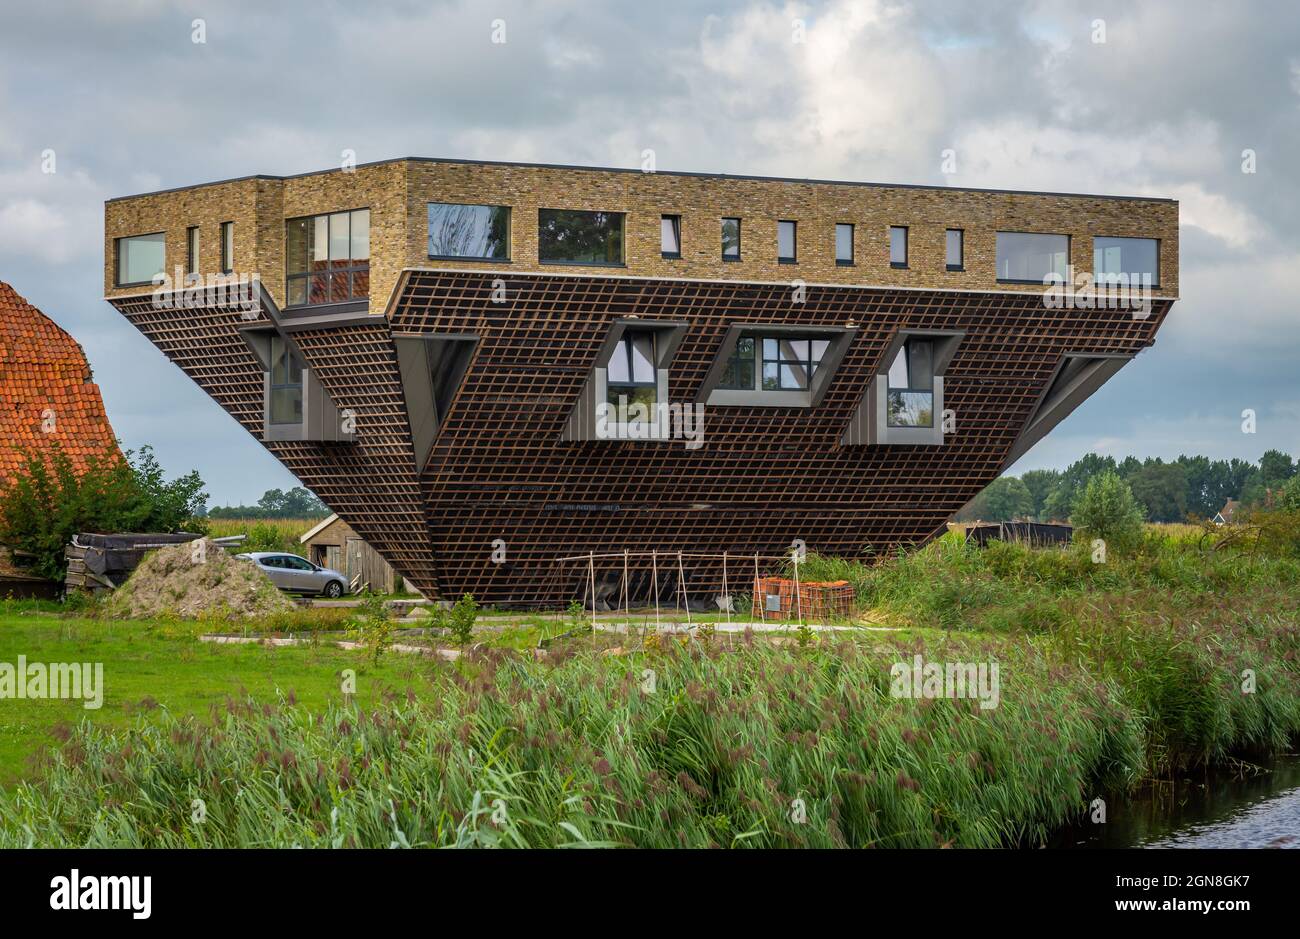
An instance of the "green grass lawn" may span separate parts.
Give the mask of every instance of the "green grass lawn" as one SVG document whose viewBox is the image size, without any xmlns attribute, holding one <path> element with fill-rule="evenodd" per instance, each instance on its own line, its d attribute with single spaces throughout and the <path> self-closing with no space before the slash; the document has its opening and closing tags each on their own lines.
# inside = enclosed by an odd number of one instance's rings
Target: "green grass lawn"
<svg viewBox="0 0 1300 939">
<path fill-rule="evenodd" d="M 274 701 L 279 693 L 292 694 L 305 706 L 323 708 L 329 699 L 340 699 L 343 669 L 356 671 L 356 699 L 363 707 L 379 700 L 385 691 L 428 690 L 427 672 L 438 665 L 412 657 L 389 655 L 374 667 L 358 653 L 327 647 L 266 647 L 258 645 L 217 645 L 143 622 L 100 621 L 32 612 L 0 614 L 0 662 L 15 664 L 20 654 L 30 662 L 104 663 L 103 706 L 97 710 L 85 709 L 81 700 L 0 699 L 0 786 L 34 775 L 36 754 L 57 741 L 52 731 L 63 723 L 75 724 L 84 719 L 108 727 L 127 727 L 140 716 L 166 708 L 177 714 L 206 714 L 209 708 L 245 691 L 259 699 Z"/>
</svg>

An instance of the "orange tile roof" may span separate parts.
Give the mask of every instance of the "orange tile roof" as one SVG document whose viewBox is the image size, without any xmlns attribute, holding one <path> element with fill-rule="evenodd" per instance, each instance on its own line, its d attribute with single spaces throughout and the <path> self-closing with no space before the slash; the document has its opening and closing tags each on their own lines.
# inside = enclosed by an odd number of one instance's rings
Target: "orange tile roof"
<svg viewBox="0 0 1300 939">
<path fill-rule="evenodd" d="M 72 337 L 19 295 L 12 287 L 0 280 L 0 486 L 15 479 L 24 462 L 24 451 L 43 450 L 56 443 L 70 458 L 75 468 L 83 470 L 89 457 L 120 457 L 120 452 L 82 348 Z"/>
</svg>

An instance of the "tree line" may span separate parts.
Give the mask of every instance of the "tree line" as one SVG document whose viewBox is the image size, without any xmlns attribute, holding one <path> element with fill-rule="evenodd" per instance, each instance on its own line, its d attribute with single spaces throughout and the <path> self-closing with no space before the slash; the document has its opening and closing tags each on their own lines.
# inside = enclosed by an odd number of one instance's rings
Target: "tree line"
<svg viewBox="0 0 1300 939">
<path fill-rule="evenodd" d="M 955 516 L 955 521 L 1067 521 L 1090 479 L 1113 471 L 1128 487 L 1149 522 L 1173 522 L 1212 518 L 1232 498 L 1248 509 L 1272 505 L 1286 485 L 1297 477 L 1300 466 L 1287 453 L 1273 449 L 1265 452 L 1257 464 L 1240 459 L 1212 460 L 1206 457 L 1181 455 L 1171 462 L 1156 458 L 1141 460 L 1131 456 L 1117 462 L 1113 457 L 1089 453 L 1063 470 L 1031 470 L 1020 476 L 1000 476 Z"/>
<path fill-rule="evenodd" d="M 222 506 L 210 508 L 207 513 L 207 517 L 219 519 L 304 519 L 323 518 L 331 513 L 328 507 L 308 490 L 302 487 L 294 487 L 287 491 L 276 489 L 267 490 L 256 505 Z"/>
</svg>

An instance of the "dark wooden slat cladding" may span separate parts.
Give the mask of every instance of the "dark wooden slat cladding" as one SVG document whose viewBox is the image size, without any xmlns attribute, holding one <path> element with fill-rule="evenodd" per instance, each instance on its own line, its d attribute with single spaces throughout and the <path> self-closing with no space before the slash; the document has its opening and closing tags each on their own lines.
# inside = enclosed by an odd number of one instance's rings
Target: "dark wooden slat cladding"
<svg viewBox="0 0 1300 939">
<path fill-rule="evenodd" d="M 394 567 L 424 591 L 438 593 L 434 554 L 414 461 L 394 349 L 386 321 L 377 316 L 373 325 L 294 332 L 305 361 L 340 408 L 354 412 L 358 431 L 355 444 L 263 441 L 263 373 L 238 331 L 243 327 L 271 324 L 265 312 L 251 320 L 220 307 L 176 310 L 155 309 L 149 296 L 110 300 L 135 326 L 211 396 Z"/>
<path fill-rule="evenodd" d="M 798 537 L 812 550 L 845 555 L 879 554 L 932 537 L 950 516 L 996 477 L 1064 353 L 1136 353 L 1151 342 L 1172 301 L 1157 298 L 1146 320 L 1122 311 L 1049 310 L 1035 294 L 808 286 L 804 303 L 794 303 L 791 285 L 523 274 L 506 275 L 506 303 L 492 303 L 495 272 L 408 271 L 387 322 L 295 332 L 308 364 L 340 408 L 353 408 L 358 418 L 355 444 L 266 443 L 267 448 L 423 592 L 450 598 L 469 592 L 483 602 L 530 604 L 565 602 L 580 588 L 580 577 L 556 569 L 554 557 L 592 551 L 648 550 L 777 554 Z M 854 321 L 859 330 L 820 406 L 813 409 L 714 407 L 706 409 L 703 447 L 688 450 L 682 441 L 561 442 L 562 430 L 613 320 L 632 315 L 690 324 L 669 371 L 669 400 L 692 403 L 729 326 L 736 323 L 841 326 Z M 839 440 L 895 330 L 962 330 L 965 335 L 945 375 L 945 406 L 957 412 L 957 431 L 941 446 L 841 446 Z M 113 300 L 125 315 L 260 440 L 262 373 L 236 332 L 249 321 L 220 310 L 154 311 L 145 297 Z M 417 474 L 390 328 L 399 333 L 474 333 L 480 340 L 422 474 Z M 686 573 L 694 591 L 719 591 L 721 570 L 697 560 Z M 507 563 L 491 561 L 496 538 L 506 542 Z M 605 563 L 597 570 L 615 574 L 621 565 Z"/>
<path fill-rule="evenodd" d="M 493 274 L 413 271 L 392 312 L 393 329 L 402 332 L 478 332 L 482 337 L 475 361 L 441 430 L 423 478 L 441 580 L 450 591 L 501 602 L 532 603 L 565 601 L 574 587 L 550 563 L 557 555 L 622 549 L 776 554 L 801 537 L 812 550 L 859 556 L 925 540 L 996 476 L 1063 353 L 1137 352 L 1149 343 L 1172 301 L 1157 300 L 1150 318 L 1136 319 L 1124 311 L 1048 311 L 1039 295 L 821 287 L 808 287 L 804 303 L 793 303 L 791 286 L 526 274 L 507 276 L 507 303 L 491 303 Z M 861 330 L 818 409 L 708 408 L 703 448 L 691 451 L 680 442 L 559 442 L 562 428 L 612 320 L 632 315 L 690 323 L 670 371 L 670 400 L 692 402 L 727 329 L 733 322 L 839 326 L 853 320 Z M 958 432 L 942 447 L 840 447 L 838 440 L 896 328 L 964 330 L 965 336 L 945 377 L 946 404 L 958 415 Z M 696 562 L 686 578 L 720 586 L 720 572 Z M 491 563 L 492 543 L 506 541 L 508 564 Z"/>
</svg>

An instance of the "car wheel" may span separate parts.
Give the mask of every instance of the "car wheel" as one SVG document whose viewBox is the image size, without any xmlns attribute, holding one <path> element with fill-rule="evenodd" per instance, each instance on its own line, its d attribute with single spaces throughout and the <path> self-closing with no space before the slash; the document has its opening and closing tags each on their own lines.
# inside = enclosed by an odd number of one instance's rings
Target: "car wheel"
<svg viewBox="0 0 1300 939">
<path fill-rule="evenodd" d="M 330 581 L 325 587 L 323 591 L 324 596 L 331 599 L 337 599 L 342 595 L 343 589 L 342 585 L 337 581 Z"/>
</svg>

